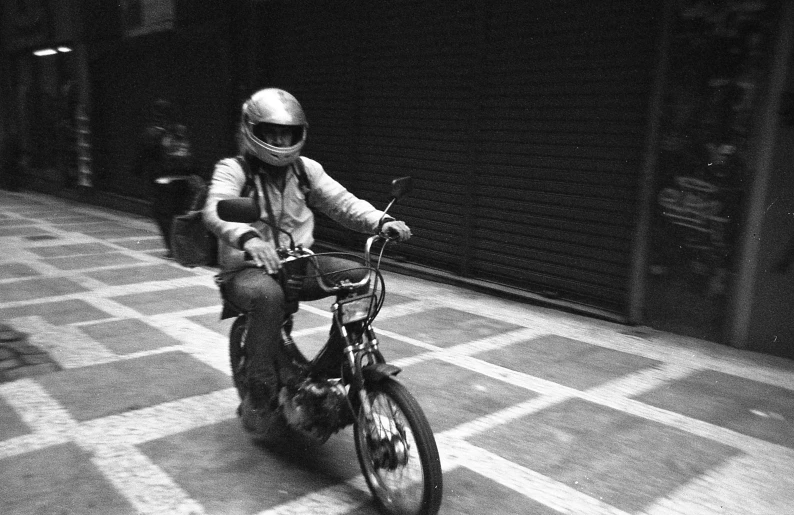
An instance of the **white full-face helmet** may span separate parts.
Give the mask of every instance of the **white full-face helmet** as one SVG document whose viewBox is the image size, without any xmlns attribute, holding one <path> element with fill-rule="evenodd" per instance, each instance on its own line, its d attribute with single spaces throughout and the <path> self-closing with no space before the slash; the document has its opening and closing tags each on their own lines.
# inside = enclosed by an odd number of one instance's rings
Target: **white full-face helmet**
<svg viewBox="0 0 794 515">
<path fill-rule="evenodd" d="M 296 98 L 286 91 L 275 88 L 267 88 L 257 92 L 243 104 L 240 130 L 242 150 L 255 156 L 267 164 L 280 167 L 288 165 L 298 159 L 302 148 L 306 140 L 308 124 L 303 110 Z M 262 139 L 262 135 L 267 125 L 277 125 L 289 127 L 293 129 L 291 145 L 283 147 L 269 144 Z"/>
</svg>

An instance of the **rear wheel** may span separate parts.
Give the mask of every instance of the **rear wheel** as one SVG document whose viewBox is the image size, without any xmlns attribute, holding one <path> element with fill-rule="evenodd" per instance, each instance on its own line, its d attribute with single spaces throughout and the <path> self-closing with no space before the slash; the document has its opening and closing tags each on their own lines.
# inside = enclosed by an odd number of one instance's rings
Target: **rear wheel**
<svg viewBox="0 0 794 515">
<path fill-rule="evenodd" d="M 246 373 L 246 362 L 244 342 L 245 335 L 247 331 L 247 316 L 238 316 L 233 324 L 230 331 L 229 348 L 230 363 L 233 382 L 242 401 L 248 391 L 248 387 Z"/>
<path fill-rule="evenodd" d="M 435 515 L 439 510 L 442 498 L 442 473 L 438 451 L 431 428 L 418 403 L 402 384 L 390 378 L 368 387 L 368 400 L 371 406 L 372 419 L 367 421 L 364 409 L 360 408 L 354 427 L 356 449 L 363 474 L 378 507 L 383 513 L 391 515 Z"/>
</svg>

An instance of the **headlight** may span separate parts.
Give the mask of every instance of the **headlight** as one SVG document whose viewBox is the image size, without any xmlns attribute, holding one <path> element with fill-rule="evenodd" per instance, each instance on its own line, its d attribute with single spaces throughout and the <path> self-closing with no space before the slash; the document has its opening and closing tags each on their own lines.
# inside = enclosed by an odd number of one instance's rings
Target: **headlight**
<svg viewBox="0 0 794 515">
<path fill-rule="evenodd" d="M 364 295 L 366 296 L 357 297 L 347 300 L 340 301 L 338 308 L 342 324 L 344 325 L 366 319 L 370 315 L 370 310 L 374 302 L 374 295 Z"/>
</svg>

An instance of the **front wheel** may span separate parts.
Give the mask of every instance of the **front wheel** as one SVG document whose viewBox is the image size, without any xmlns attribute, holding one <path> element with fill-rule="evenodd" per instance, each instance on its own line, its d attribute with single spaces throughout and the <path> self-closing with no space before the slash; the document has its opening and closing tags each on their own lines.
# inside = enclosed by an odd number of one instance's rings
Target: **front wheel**
<svg viewBox="0 0 794 515">
<path fill-rule="evenodd" d="M 442 471 L 436 443 L 430 426 L 418 403 L 403 385 L 394 379 L 389 378 L 368 387 L 368 398 L 371 408 L 372 420 L 367 420 L 364 409 L 360 408 L 354 427 L 356 449 L 363 474 L 381 512 L 390 515 L 435 515 L 439 510 L 442 498 Z"/>
</svg>

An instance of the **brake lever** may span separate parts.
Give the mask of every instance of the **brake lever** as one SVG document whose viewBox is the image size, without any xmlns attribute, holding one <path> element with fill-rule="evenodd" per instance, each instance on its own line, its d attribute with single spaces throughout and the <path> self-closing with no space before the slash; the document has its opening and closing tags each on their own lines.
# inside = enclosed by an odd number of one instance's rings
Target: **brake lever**
<svg viewBox="0 0 794 515">
<path fill-rule="evenodd" d="M 382 231 L 377 235 L 381 238 L 381 239 L 390 242 L 398 243 L 399 241 L 399 234 L 392 236 Z"/>
</svg>

